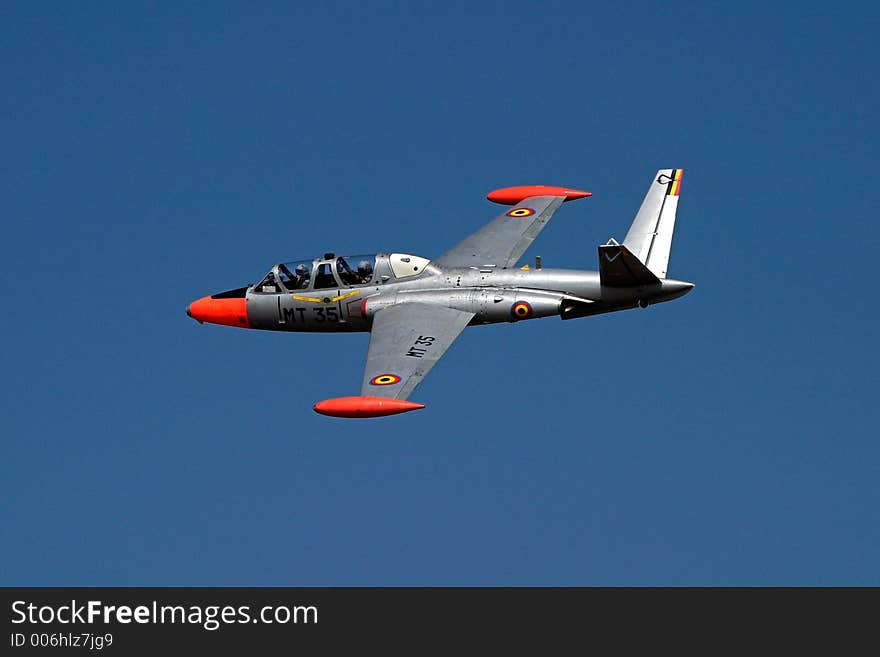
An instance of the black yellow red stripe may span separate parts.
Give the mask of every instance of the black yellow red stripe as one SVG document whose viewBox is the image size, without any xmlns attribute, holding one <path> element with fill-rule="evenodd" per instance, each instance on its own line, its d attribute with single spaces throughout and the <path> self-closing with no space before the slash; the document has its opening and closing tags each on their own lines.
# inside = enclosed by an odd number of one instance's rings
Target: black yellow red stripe
<svg viewBox="0 0 880 657">
<path fill-rule="evenodd" d="M 674 196 L 678 196 L 680 192 L 681 180 L 683 169 L 674 169 L 672 174 L 671 179 L 668 190 L 667 195 Z"/>
</svg>

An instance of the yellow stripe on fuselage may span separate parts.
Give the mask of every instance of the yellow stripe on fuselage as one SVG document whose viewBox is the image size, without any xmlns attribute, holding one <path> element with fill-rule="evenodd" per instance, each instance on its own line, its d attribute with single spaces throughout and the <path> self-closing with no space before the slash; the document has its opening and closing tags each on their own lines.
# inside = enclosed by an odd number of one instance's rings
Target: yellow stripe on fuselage
<svg viewBox="0 0 880 657">
<path fill-rule="evenodd" d="M 351 291 L 331 298 L 307 297 L 306 296 L 290 295 L 293 300 L 315 303 L 319 303 L 336 302 L 359 294 L 361 290 L 353 290 Z"/>
<path fill-rule="evenodd" d="M 354 290 L 347 293 L 338 296 L 333 298 L 332 301 L 339 301 L 359 294 L 361 290 Z"/>
</svg>

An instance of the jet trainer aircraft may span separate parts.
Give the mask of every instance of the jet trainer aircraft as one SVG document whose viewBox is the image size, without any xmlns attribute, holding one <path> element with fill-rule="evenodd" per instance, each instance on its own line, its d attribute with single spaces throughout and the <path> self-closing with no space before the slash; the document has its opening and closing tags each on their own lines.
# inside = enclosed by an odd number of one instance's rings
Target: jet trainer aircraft
<svg viewBox="0 0 880 657">
<path fill-rule="evenodd" d="M 425 407 L 407 398 L 466 326 L 558 316 L 566 320 L 671 301 L 688 293 L 695 285 L 666 277 L 683 170 L 664 169 L 657 172 L 622 244 L 612 239 L 598 247 L 599 271 L 584 271 L 544 268 L 536 256 L 534 267 L 515 265 L 563 202 L 589 197 L 592 193 L 554 186 L 518 186 L 491 191 L 488 200 L 513 207 L 434 260 L 402 253 L 344 256 L 326 253 L 320 258 L 276 264 L 259 283 L 202 298 L 189 304 L 187 315 L 200 322 L 267 330 L 301 332 L 372 332 L 360 395 L 324 400 L 312 407 L 320 414 L 346 418 L 387 416 Z"/>
</svg>

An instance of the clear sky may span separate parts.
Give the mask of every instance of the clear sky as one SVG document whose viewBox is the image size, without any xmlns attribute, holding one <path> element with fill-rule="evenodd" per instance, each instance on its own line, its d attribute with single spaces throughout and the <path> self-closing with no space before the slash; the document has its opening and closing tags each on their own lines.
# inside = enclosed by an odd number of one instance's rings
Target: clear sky
<svg viewBox="0 0 880 657">
<path fill-rule="evenodd" d="M 0 583 L 17 585 L 880 584 L 880 471 L 876 276 L 877 222 L 878 6 L 868 3 L 378 3 L 17 3 L 0 6 L 0 207 L 5 303 L 0 470 Z M 654 172 L 661 167 L 685 168 L 669 275 L 697 283 L 691 295 L 667 305 L 568 322 L 552 319 L 467 330 L 413 395 L 426 410 L 372 421 L 344 421 L 313 414 L 314 401 L 358 392 L 368 335 L 290 335 L 198 325 L 183 314 L 190 300 L 257 280 L 273 262 L 335 253 L 400 251 L 435 257 L 498 213 L 484 193 L 511 184 L 556 184 L 591 190 L 594 197 L 564 205 L 525 256 L 542 255 L 545 266 L 596 269 L 596 244 L 623 237 Z"/>
</svg>

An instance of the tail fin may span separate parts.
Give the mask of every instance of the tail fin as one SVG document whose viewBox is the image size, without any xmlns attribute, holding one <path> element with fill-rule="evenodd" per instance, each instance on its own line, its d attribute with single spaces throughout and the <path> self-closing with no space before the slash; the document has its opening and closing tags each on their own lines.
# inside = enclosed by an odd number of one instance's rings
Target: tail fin
<svg viewBox="0 0 880 657">
<path fill-rule="evenodd" d="M 624 246 L 658 278 L 666 278 L 683 169 L 664 169 L 658 171 L 624 240 Z"/>
</svg>

